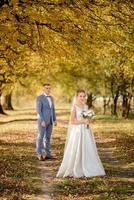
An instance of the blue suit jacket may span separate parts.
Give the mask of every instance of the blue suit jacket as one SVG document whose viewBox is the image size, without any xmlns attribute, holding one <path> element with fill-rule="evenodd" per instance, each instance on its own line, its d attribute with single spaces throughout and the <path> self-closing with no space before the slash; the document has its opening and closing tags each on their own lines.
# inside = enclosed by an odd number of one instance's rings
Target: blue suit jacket
<svg viewBox="0 0 134 200">
<path fill-rule="evenodd" d="M 51 122 L 52 120 L 52 122 L 56 121 L 56 116 L 55 111 L 54 100 L 52 96 L 50 96 L 52 104 L 51 109 L 47 98 L 44 94 L 39 96 L 38 96 L 36 100 L 36 107 L 38 115 L 38 120 L 41 121 L 45 121 L 46 124 L 50 124 Z"/>
</svg>

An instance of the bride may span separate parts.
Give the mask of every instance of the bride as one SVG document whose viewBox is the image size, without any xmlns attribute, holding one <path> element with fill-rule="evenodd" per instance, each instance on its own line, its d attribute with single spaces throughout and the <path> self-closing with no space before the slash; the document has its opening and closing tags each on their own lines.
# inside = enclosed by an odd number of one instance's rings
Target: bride
<svg viewBox="0 0 134 200">
<path fill-rule="evenodd" d="M 81 115 L 82 112 L 88 110 L 86 103 L 86 94 L 84 90 L 78 90 L 72 108 L 71 113 L 70 120 L 65 148 L 62 162 L 58 172 L 56 176 L 59 177 L 68 177 L 66 176 L 78 178 L 81 177 L 87 177 L 100 176 L 105 175 L 105 172 L 98 154 L 95 141 L 94 136 L 90 127 L 88 129 L 87 126 L 89 123 L 89 119 L 83 119 Z"/>
</svg>

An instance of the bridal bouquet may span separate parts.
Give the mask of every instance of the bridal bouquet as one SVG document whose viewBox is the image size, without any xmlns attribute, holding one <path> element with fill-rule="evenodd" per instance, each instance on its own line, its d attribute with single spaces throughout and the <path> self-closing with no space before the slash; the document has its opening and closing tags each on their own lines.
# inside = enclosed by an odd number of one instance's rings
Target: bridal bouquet
<svg viewBox="0 0 134 200">
<path fill-rule="evenodd" d="M 88 111 L 83 111 L 81 114 L 84 119 L 92 119 L 95 115 L 94 111 L 92 110 L 86 110 Z M 87 128 L 89 128 L 89 125 L 87 125 Z"/>
</svg>

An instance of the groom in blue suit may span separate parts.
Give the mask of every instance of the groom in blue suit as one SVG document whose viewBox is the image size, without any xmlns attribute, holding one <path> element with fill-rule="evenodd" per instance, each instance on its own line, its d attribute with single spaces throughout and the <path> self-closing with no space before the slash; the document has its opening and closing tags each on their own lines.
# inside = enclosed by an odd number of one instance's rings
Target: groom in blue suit
<svg viewBox="0 0 134 200">
<path fill-rule="evenodd" d="M 54 100 L 52 96 L 50 96 L 51 89 L 51 85 L 47 83 L 43 85 L 43 94 L 37 97 L 36 105 L 37 109 L 38 117 L 38 134 L 36 146 L 37 150 L 38 159 L 44 161 L 42 160 L 49 159 L 51 158 L 51 156 L 50 141 L 52 132 L 53 124 L 57 125 L 56 124 L 56 117 L 54 104 Z M 43 140 L 45 136 L 45 141 L 44 145 L 45 149 L 46 157 L 43 157 L 42 153 L 43 141 Z"/>
</svg>

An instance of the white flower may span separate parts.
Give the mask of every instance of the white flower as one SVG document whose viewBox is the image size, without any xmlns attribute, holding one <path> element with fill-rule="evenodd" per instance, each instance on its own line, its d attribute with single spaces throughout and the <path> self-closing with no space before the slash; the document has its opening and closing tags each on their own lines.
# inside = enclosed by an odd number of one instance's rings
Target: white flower
<svg viewBox="0 0 134 200">
<path fill-rule="evenodd" d="M 96 115 L 95 114 L 93 110 L 86 110 L 88 111 L 83 111 L 81 114 L 83 118 L 91 119 L 92 118 Z"/>
</svg>

